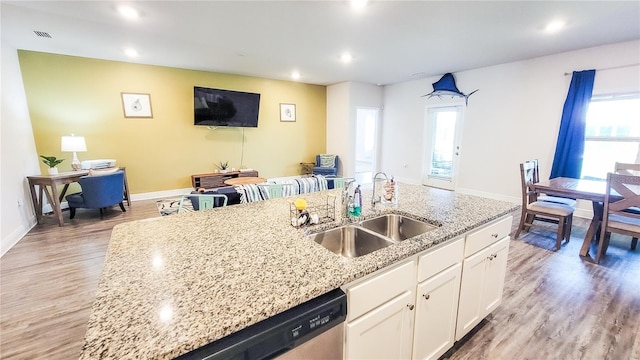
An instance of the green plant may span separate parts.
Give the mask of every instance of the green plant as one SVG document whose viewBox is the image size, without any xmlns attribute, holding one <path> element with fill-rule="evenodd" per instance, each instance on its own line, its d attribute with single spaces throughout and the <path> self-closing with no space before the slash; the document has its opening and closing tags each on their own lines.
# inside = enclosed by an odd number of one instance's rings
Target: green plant
<svg viewBox="0 0 640 360">
<path fill-rule="evenodd" d="M 228 161 L 224 162 L 221 161 L 217 164 L 216 165 L 220 170 L 224 170 L 228 169 L 229 165 L 228 166 Z"/>
<path fill-rule="evenodd" d="M 54 156 L 46 156 L 40 155 L 41 158 L 43 158 L 43 163 L 47 165 L 49 168 L 53 168 L 55 167 L 59 164 L 65 160 L 63 159 L 58 159 Z"/>
</svg>

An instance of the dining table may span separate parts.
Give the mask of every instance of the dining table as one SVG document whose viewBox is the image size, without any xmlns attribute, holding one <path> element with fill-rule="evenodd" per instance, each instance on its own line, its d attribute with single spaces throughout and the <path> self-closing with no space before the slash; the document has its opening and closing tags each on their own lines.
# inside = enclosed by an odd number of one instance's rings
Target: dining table
<svg viewBox="0 0 640 360">
<path fill-rule="evenodd" d="M 559 177 L 551 179 L 540 181 L 529 186 L 539 194 L 545 194 L 575 199 L 587 200 L 592 202 L 593 212 L 593 216 L 585 236 L 579 255 L 586 259 L 593 261 L 593 259 L 589 254 L 590 245 L 594 238 L 598 234 L 602 219 L 607 183 L 603 180 L 599 180 L 579 179 L 563 177 Z"/>
</svg>

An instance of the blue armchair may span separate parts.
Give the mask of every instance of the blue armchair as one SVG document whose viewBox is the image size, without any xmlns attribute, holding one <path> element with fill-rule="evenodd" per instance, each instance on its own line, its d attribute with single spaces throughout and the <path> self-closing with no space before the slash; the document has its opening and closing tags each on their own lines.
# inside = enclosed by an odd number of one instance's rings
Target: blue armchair
<svg viewBox="0 0 640 360">
<path fill-rule="evenodd" d="M 315 175 L 325 175 L 323 176 L 332 175 L 337 175 L 338 161 L 338 155 L 321 154 L 316 156 L 316 164 L 312 172 Z M 331 159 L 333 159 L 333 163 L 331 165 Z"/>
<path fill-rule="evenodd" d="M 100 209 L 101 217 L 103 213 L 102 209 L 118 204 L 124 213 L 126 211 L 123 204 L 124 184 L 124 174 L 121 170 L 112 174 L 95 176 L 83 176 L 78 181 L 83 192 L 66 196 L 70 212 L 70 218 L 73 219 L 77 208 L 83 208 Z"/>
</svg>

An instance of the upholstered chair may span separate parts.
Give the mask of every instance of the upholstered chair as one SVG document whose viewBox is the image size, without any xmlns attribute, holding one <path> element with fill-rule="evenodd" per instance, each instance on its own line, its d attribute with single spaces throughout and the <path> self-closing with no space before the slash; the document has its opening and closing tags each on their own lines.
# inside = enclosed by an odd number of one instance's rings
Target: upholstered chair
<svg viewBox="0 0 640 360">
<path fill-rule="evenodd" d="M 332 175 L 337 175 L 338 165 L 338 156 L 329 154 L 321 154 L 316 156 L 316 165 L 313 169 L 312 173 L 315 175 L 325 175 L 323 176 Z"/>
<path fill-rule="evenodd" d="M 104 175 L 89 175 L 81 177 L 78 181 L 83 192 L 65 196 L 70 210 L 70 218 L 74 219 L 77 208 L 82 208 L 99 209 L 102 218 L 103 210 L 114 205 L 118 204 L 123 212 L 126 211 L 123 204 L 124 186 L 124 174 L 122 170 Z"/>
</svg>

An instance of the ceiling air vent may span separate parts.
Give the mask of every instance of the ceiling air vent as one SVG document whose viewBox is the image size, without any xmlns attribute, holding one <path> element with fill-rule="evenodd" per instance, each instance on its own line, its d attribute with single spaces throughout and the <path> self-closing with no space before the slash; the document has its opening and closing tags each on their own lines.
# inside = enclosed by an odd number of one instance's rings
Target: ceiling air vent
<svg viewBox="0 0 640 360">
<path fill-rule="evenodd" d="M 49 33 L 41 31 L 34 31 L 34 32 L 38 37 L 51 38 L 53 37 L 49 34 Z"/>
</svg>

